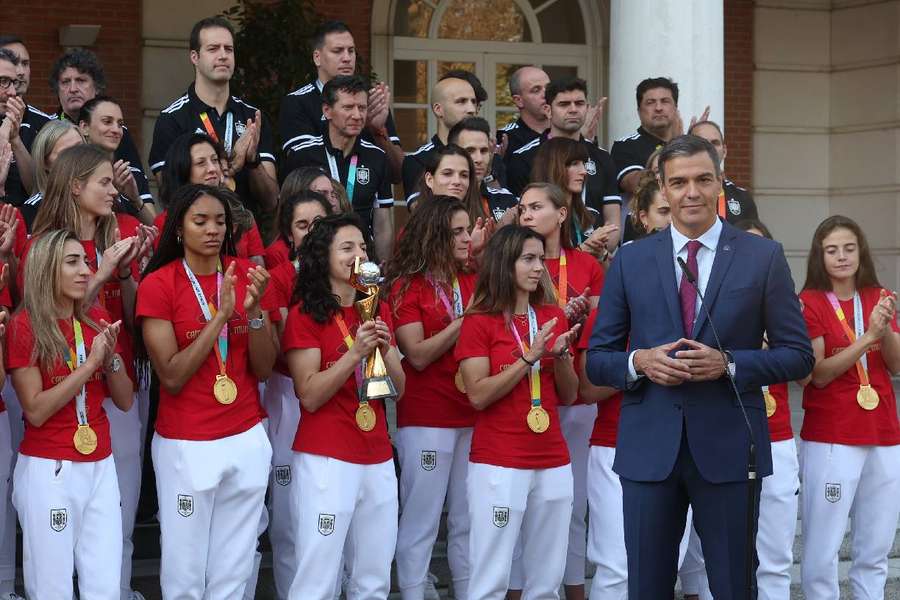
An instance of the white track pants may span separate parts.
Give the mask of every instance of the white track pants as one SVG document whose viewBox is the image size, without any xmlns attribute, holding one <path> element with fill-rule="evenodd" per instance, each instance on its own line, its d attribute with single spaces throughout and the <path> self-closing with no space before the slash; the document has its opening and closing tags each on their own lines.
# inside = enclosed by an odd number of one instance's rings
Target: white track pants
<svg viewBox="0 0 900 600">
<path fill-rule="evenodd" d="M 851 543 L 852 564 L 849 573 L 851 594 L 857 600 L 880 600 L 883 596 L 887 573 L 888 557 L 897 529 L 900 500 L 900 446 L 852 446 L 804 441 L 801 446 L 802 458 L 801 486 L 803 550 L 801 565 L 802 588 L 806 597 L 818 600 L 839 600 L 837 567 L 839 550 L 846 530 L 848 517 L 852 520 Z"/>
<path fill-rule="evenodd" d="M 763 478 L 762 482 L 756 547 L 759 560 L 757 579 L 759 600 L 782 600 L 790 597 L 791 576 L 790 571 L 793 561 L 793 546 L 796 529 L 798 507 L 799 469 L 795 439 L 772 442 L 773 475 Z"/>
<path fill-rule="evenodd" d="M 508 589 L 514 551 L 521 534 L 522 565 L 524 576 L 522 600 L 557 600 L 559 587 L 563 580 L 573 499 L 573 482 L 570 465 L 545 469 L 517 469 L 470 462 L 467 483 L 470 519 L 470 571 L 469 600 L 503 600 Z"/>
<path fill-rule="evenodd" d="M 162 553 L 160 572 L 161 588 L 165 599 L 196 599 L 241 598 L 254 565 L 254 556 L 271 459 L 271 448 L 262 423 L 244 432 L 218 440 L 196 441 L 168 439 L 156 434 L 152 444 L 152 455 L 157 484 Z"/>
<path fill-rule="evenodd" d="M 349 581 L 345 589 L 348 600 L 378 600 L 386 598 L 390 591 L 390 570 L 396 545 L 398 509 L 397 480 L 392 460 L 366 465 L 351 463 L 324 456 L 296 452 L 293 463 L 297 483 L 293 488 L 293 501 L 298 524 L 297 545 L 298 566 L 289 594 L 290 600 L 331 600 L 335 591 L 335 583 L 343 564 L 345 542 L 348 542 Z"/>
<path fill-rule="evenodd" d="M 448 512 L 448 529 L 447 552 L 456 600 L 466 600 L 469 575 L 468 553 L 469 547 L 469 519 L 466 486 L 466 479 L 472 434 L 472 428 L 401 427 L 394 436 L 400 462 L 400 515 L 396 554 L 398 582 L 403 600 L 422 600 L 433 547 L 437 538 L 440 519 L 446 497 Z"/>
<path fill-rule="evenodd" d="M 598 600 L 627 600 L 627 561 L 624 535 L 622 489 L 619 477 L 612 469 L 615 456 L 615 447 L 591 446 L 589 452 L 587 491 L 589 510 L 589 534 L 587 550 L 588 559 L 597 567 L 591 586 L 591 598 Z"/>
<path fill-rule="evenodd" d="M 13 500 L 18 513 L 23 533 L 23 565 L 26 593 L 29 598 L 44 600 L 71 600 L 73 596 L 73 570 L 78 573 L 79 597 L 92 600 L 119 600 L 122 547 L 122 531 L 119 493 L 113 456 L 94 462 L 80 462 L 49 459 L 20 455 L 15 470 Z"/>
</svg>

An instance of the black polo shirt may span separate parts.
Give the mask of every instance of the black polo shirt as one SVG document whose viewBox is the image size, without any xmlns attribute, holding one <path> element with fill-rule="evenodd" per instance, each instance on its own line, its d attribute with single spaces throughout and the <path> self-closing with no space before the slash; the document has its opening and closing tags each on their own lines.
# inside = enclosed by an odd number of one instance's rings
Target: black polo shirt
<svg viewBox="0 0 900 600">
<path fill-rule="evenodd" d="M 185 133 L 207 133 L 200 114 L 206 114 L 228 155 L 245 130 L 247 120 L 254 118 L 258 109 L 233 95 L 229 97 L 224 114 L 220 115 L 216 109 L 206 104 L 196 94 L 193 82 L 185 94 L 162 110 L 156 122 L 149 158 L 150 168 L 155 175 L 165 166 L 166 154 L 174 140 Z M 273 146 L 270 126 L 263 114 L 258 149 L 259 160 L 274 163 L 276 162 Z M 256 204 L 250 192 L 248 172 L 246 168 L 235 175 L 236 192 L 251 210 L 256 210 Z"/>
<path fill-rule="evenodd" d="M 724 178 L 723 188 L 725 193 L 725 214 L 727 222 L 731 224 L 735 224 L 743 220 L 750 219 L 758 220 L 758 209 L 750 193 L 745 189 L 738 186 L 728 179 Z"/>
<path fill-rule="evenodd" d="M 350 200 L 355 212 L 360 216 L 373 236 L 373 212 L 375 208 L 391 208 L 394 202 L 391 187 L 388 158 L 386 154 L 380 147 L 357 136 L 352 152 L 346 158 L 343 152 L 332 147 L 328 135 L 301 137 L 295 145 L 289 148 L 284 159 L 285 175 L 300 167 L 318 167 L 335 179 L 341 182 L 350 194 L 348 179 L 353 157 L 357 156 L 357 163 L 352 196 Z"/>
<path fill-rule="evenodd" d="M 502 142 L 501 133 L 506 135 L 508 141 L 504 160 L 508 160 L 512 153 L 527 144 L 540 137 L 542 132 L 537 132 L 524 123 L 521 117 L 501 128 L 498 132 L 498 144 Z"/>
<path fill-rule="evenodd" d="M 631 172 L 645 169 L 647 161 L 652 153 L 658 148 L 664 146 L 666 142 L 647 132 L 643 127 L 639 127 L 636 133 L 622 138 L 613 143 L 611 154 L 615 165 L 617 181 L 621 183 L 622 178 Z"/>
<path fill-rule="evenodd" d="M 487 203 L 488 212 L 492 215 L 495 221 L 499 221 L 508 209 L 518 205 L 519 199 L 507 189 L 502 187 L 493 187 L 487 183 L 482 182 L 481 187 L 481 195 L 483 202 Z"/>
<path fill-rule="evenodd" d="M 595 215 L 596 226 L 603 224 L 603 206 L 609 204 L 621 205 L 622 201 L 612 159 L 607 151 L 582 138 L 581 142 L 587 150 L 589 158 L 585 165 L 587 172 L 586 185 L 584 195 L 585 207 Z M 522 191 L 531 180 L 532 165 L 541 143 L 548 138 L 548 131 L 511 154 L 507 166 L 509 189 L 514 195 L 521 196 Z"/>
<path fill-rule="evenodd" d="M 322 110 L 322 83 L 317 80 L 301 87 L 285 96 L 282 100 L 280 108 L 278 128 L 283 151 L 287 152 L 289 148 L 297 144 L 302 137 L 310 135 L 317 136 L 325 134 L 328 130 L 327 123 Z M 400 141 L 391 111 L 389 111 L 385 126 L 387 130 L 389 139 L 395 144 L 399 145 Z M 359 136 L 365 140 L 374 144 L 374 140 L 366 127 Z"/>
<path fill-rule="evenodd" d="M 19 131 L 19 136 L 29 153 L 30 153 L 35 138 L 42 127 L 53 117 L 30 105 L 26 105 L 26 110 Z M 11 161 L 5 185 L 5 191 L 8 203 L 18 207 L 27 199 L 28 195 L 24 187 L 14 155 Z M 0 123 L 4 121 L 5 116 L 0 116 Z"/>
</svg>

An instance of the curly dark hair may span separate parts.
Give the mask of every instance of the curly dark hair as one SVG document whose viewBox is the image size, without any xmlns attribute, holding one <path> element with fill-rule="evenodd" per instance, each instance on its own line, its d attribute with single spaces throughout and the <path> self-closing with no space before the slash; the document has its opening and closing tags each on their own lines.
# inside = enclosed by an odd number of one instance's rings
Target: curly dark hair
<svg viewBox="0 0 900 600">
<path fill-rule="evenodd" d="M 53 65 L 49 78 L 49 84 L 54 94 L 59 94 L 59 79 L 63 71 L 68 68 L 74 68 L 81 73 L 91 77 L 98 94 L 103 93 L 106 88 L 106 81 L 104 69 L 101 62 L 95 53 L 90 50 L 82 48 L 73 48 L 66 51 Z"/>
<path fill-rule="evenodd" d="M 451 249 L 454 235 L 451 226 L 451 220 L 457 212 L 466 212 L 465 206 L 456 198 L 440 195 L 423 201 L 407 222 L 403 234 L 399 239 L 396 251 L 385 267 L 385 279 L 384 290 L 392 290 L 396 282 L 403 281 L 402 285 L 397 294 L 392 296 L 392 308 L 396 312 L 401 298 L 408 288 L 411 279 L 417 275 L 431 275 L 436 281 L 449 285 L 461 267 L 454 258 Z"/>
<path fill-rule="evenodd" d="M 295 259 L 297 254 L 297 249 L 293 247 L 292 227 L 294 210 L 298 205 L 309 203 L 318 203 L 323 210 L 325 215 L 331 215 L 333 211 L 330 203 L 324 195 L 310 190 L 303 190 L 280 199 L 280 203 L 277 226 L 279 236 L 290 249 L 291 260 Z"/>
<path fill-rule="evenodd" d="M 358 216 L 354 214 L 343 213 L 330 215 L 317 220 L 303 241 L 299 250 L 301 258 L 291 301 L 292 304 L 298 304 L 301 311 L 312 316 L 317 323 L 325 324 L 341 309 L 339 299 L 332 291 L 329 278 L 331 245 L 338 230 L 348 226 L 357 227 L 365 239 L 365 228 Z"/>
</svg>

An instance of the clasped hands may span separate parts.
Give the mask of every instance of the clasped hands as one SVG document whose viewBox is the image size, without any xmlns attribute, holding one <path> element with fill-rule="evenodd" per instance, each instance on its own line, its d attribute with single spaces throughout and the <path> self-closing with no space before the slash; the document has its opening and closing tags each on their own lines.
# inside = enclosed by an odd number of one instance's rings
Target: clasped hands
<svg viewBox="0 0 900 600">
<path fill-rule="evenodd" d="M 673 386 L 688 382 L 712 381 L 723 376 L 727 367 L 727 360 L 724 354 L 715 349 L 694 340 L 684 338 L 652 348 L 635 351 L 633 359 L 635 370 L 639 375 L 644 375 L 656 384 L 667 386 Z"/>
</svg>

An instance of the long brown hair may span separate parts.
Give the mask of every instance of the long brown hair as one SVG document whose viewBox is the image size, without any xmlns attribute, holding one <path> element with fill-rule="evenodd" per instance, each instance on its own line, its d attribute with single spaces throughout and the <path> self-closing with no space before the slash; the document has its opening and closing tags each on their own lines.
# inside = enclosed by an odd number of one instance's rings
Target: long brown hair
<svg viewBox="0 0 900 600">
<path fill-rule="evenodd" d="M 41 128 L 34 140 L 31 151 L 34 169 L 34 192 L 44 193 L 46 189 L 50 168 L 48 163 L 49 157 L 58 141 L 70 131 L 75 131 L 81 139 L 81 144 L 85 143 L 84 136 L 78 128 L 72 122 L 62 119 L 56 119 L 48 122 Z"/>
<path fill-rule="evenodd" d="M 825 219 L 817 228 L 814 234 L 808 257 L 806 279 L 802 288 L 827 291 L 832 291 L 832 283 L 825 266 L 823 240 L 836 229 L 843 228 L 854 234 L 857 240 L 859 256 L 859 264 L 855 277 L 855 286 L 857 290 L 866 287 L 880 287 L 870 249 L 864 233 L 857 223 L 848 217 L 840 215 L 834 215 Z"/>
<path fill-rule="evenodd" d="M 465 206 L 456 198 L 438 195 L 423 201 L 412 214 L 398 242 L 397 248 L 393 256 L 386 265 L 384 290 L 391 291 L 397 281 L 402 281 L 401 287 L 396 294 L 392 295 L 392 305 L 395 312 L 398 308 L 400 300 L 408 288 L 412 278 L 417 275 L 430 275 L 435 281 L 449 285 L 459 269 L 452 253 L 453 235 L 451 221 L 457 212 L 466 212 Z"/>
<path fill-rule="evenodd" d="M 534 159 L 531 175 L 531 182 L 546 182 L 555 184 L 564 192 L 569 199 L 568 205 L 570 217 L 567 221 L 579 224 L 581 232 L 591 229 L 594 223 L 584 204 L 581 195 L 568 193 L 568 167 L 575 162 L 580 161 L 585 163 L 590 159 L 584 144 L 568 138 L 554 137 L 541 143 Z M 583 185 L 587 186 L 587 175 Z"/>
<path fill-rule="evenodd" d="M 79 145 L 67 149 L 60 154 L 51 169 L 44 197 L 40 205 L 34 222 L 32 235 L 36 237 L 46 232 L 59 229 L 65 229 L 73 232 L 82 240 L 80 209 L 72 192 L 75 181 L 83 183 L 103 164 L 111 164 L 110 159 L 106 152 L 92 145 Z M 98 218 L 94 241 L 96 245 L 96 254 L 100 255 L 115 242 L 115 233 L 117 222 L 115 213 Z"/>
<path fill-rule="evenodd" d="M 651 232 L 646 231 L 640 217 L 642 211 L 649 213 L 654 201 L 656 195 L 660 190 L 659 183 L 656 175 L 651 170 L 645 170 L 641 172 L 638 184 L 629 202 L 630 218 L 635 231 L 642 236 L 644 236 Z"/>
<path fill-rule="evenodd" d="M 570 209 L 567 195 L 557 184 L 546 182 L 535 182 L 527 185 L 522 191 L 520 198 L 520 203 L 526 192 L 533 190 L 539 190 L 543 192 L 548 201 L 558 209 L 565 208 L 568 212 Z M 566 249 L 573 249 L 574 247 L 572 232 L 572 219 L 566 217 L 560 229 L 560 245 Z"/>
<path fill-rule="evenodd" d="M 65 244 L 69 241 L 80 241 L 73 232 L 66 230 L 52 230 L 36 239 L 30 249 L 24 271 L 24 291 L 23 300 L 18 310 L 26 312 L 29 316 L 34 344 L 31 361 L 47 371 L 68 357 L 69 346 L 58 325 L 58 315 L 56 309 L 62 299 L 60 279 L 65 256 Z M 98 325 L 84 314 L 86 307 L 82 301 L 74 301 L 73 316 L 83 323 L 99 331 Z M 9 331 L 10 335 L 15 336 L 15 331 Z"/>
<path fill-rule="evenodd" d="M 417 200 L 416 209 L 418 208 L 418 203 L 424 200 L 426 201 L 434 197 L 434 193 L 427 185 L 425 181 L 425 173 L 431 174 L 433 178 L 440 168 L 441 163 L 446 156 L 458 156 L 463 157 L 469 170 L 469 183 L 466 195 L 462 201 L 468 213 L 473 224 L 477 218 L 494 218 L 485 212 L 481 199 L 480 189 L 476 179 L 474 164 L 468 152 L 459 146 L 451 143 L 444 146 L 435 152 L 431 163 L 427 165 L 420 179 L 418 187 L 421 194 Z"/>
<path fill-rule="evenodd" d="M 544 237 L 527 227 L 516 225 L 508 225 L 501 228 L 491 236 L 485 251 L 474 294 L 472 307 L 469 312 L 510 314 L 515 306 L 517 290 L 515 276 L 515 265 L 527 240 L 535 239 L 544 244 Z M 537 288 L 529 297 L 529 304 L 536 305 L 556 302 L 546 269 Z"/>
</svg>

